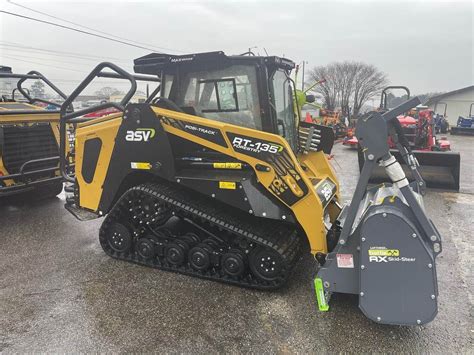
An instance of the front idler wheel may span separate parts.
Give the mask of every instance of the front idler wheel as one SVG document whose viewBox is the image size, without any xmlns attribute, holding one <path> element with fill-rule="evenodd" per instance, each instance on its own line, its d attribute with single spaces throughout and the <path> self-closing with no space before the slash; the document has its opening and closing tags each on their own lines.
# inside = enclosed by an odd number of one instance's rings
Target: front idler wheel
<svg viewBox="0 0 474 355">
<path fill-rule="evenodd" d="M 283 261 L 281 256 L 271 250 L 267 250 L 259 247 L 252 252 L 250 256 L 250 267 L 254 275 L 263 280 L 267 281 L 271 281 L 276 280 L 281 271 Z"/>
<path fill-rule="evenodd" d="M 107 242 L 111 249 L 115 251 L 120 253 L 124 253 L 128 251 L 132 244 L 132 236 L 128 228 L 123 225 L 119 223 L 115 223 L 111 225 L 107 232 L 106 238 Z"/>
</svg>

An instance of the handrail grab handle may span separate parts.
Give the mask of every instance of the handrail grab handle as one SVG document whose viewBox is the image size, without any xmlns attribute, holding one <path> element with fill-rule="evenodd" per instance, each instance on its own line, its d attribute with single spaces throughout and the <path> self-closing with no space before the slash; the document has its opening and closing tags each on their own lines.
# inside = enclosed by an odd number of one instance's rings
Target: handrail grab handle
<svg viewBox="0 0 474 355">
<path fill-rule="evenodd" d="M 39 77 L 37 78 L 41 80 L 44 82 L 59 95 L 64 99 L 66 100 L 68 96 L 64 93 L 50 81 L 43 75 L 39 72 L 34 70 L 29 72 L 28 71 L 27 75 L 35 75 Z M 23 89 L 22 85 L 25 81 L 29 79 L 28 77 L 22 77 L 17 83 L 17 88 L 24 97 L 27 98 L 30 103 L 32 103 L 36 100 L 33 98 Z"/>
<path fill-rule="evenodd" d="M 122 111 L 123 111 L 126 104 L 128 103 L 135 93 L 137 89 L 137 84 L 134 77 L 126 71 L 114 64 L 109 62 L 102 62 L 95 67 L 90 73 L 79 85 L 62 104 L 60 112 L 60 145 L 59 149 L 60 153 L 60 168 L 63 178 L 67 181 L 74 182 L 74 178 L 67 173 L 67 164 L 65 151 L 66 147 L 66 123 L 70 120 L 90 112 L 97 111 L 98 107 L 102 109 L 108 107 L 115 107 Z M 73 102 L 83 91 L 101 72 L 101 71 L 106 68 L 110 69 L 119 75 L 121 78 L 128 79 L 131 85 L 129 90 L 119 104 L 110 103 L 98 105 L 97 106 L 75 112 L 67 113 L 67 109 Z"/>
</svg>

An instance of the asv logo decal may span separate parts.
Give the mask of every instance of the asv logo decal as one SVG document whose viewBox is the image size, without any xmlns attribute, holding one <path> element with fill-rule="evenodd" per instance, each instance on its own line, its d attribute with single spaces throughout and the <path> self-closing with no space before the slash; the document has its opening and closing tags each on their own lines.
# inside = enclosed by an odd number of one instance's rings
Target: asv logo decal
<svg viewBox="0 0 474 355">
<path fill-rule="evenodd" d="M 141 142 L 141 141 L 146 142 L 153 138 L 155 135 L 155 129 L 151 128 L 140 128 L 135 131 L 129 130 L 126 134 L 126 138 L 125 136 L 126 141 Z"/>
</svg>

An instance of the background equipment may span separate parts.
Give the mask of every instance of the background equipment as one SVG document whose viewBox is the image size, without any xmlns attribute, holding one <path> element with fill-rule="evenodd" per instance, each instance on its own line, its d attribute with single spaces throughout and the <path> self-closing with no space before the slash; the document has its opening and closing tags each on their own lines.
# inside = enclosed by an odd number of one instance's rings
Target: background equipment
<svg viewBox="0 0 474 355">
<path fill-rule="evenodd" d="M 450 133 L 454 135 L 474 135 L 474 113 L 473 111 L 474 103 L 471 103 L 468 117 L 465 117 L 459 116 L 456 127 L 452 127 Z"/>
<path fill-rule="evenodd" d="M 60 193 L 63 187 L 62 178 L 59 172 L 59 153 L 58 149 L 59 133 L 59 109 L 62 105 L 39 98 L 33 97 L 29 90 L 23 87 L 24 82 L 29 79 L 43 82 L 62 98 L 66 100 L 66 95 L 39 72 L 31 71 L 26 74 L 16 74 L 12 72 L 10 67 L 0 67 L 0 80 L 4 83 L 4 87 L 13 87 L 12 91 L 2 94 L 0 101 L 0 197 L 27 191 L 36 191 L 39 196 L 54 196 Z M 55 112 L 50 108 L 55 107 Z M 45 109 L 46 105 L 51 109 Z"/>
<path fill-rule="evenodd" d="M 437 102 L 435 105 L 433 115 L 434 124 L 435 128 L 435 132 L 436 134 L 441 133 L 448 133 L 449 129 L 449 123 L 447 119 L 446 118 L 447 107 L 447 103 L 443 102 Z M 443 113 L 441 114 L 438 109 L 438 105 L 440 105 L 445 108 L 444 109 Z"/>
<path fill-rule="evenodd" d="M 450 142 L 444 137 L 438 138 L 435 133 L 433 114 L 432 110 L 417 109 L 415 108 L 398 116 L 398 121 L 406 139 L 403 144 L 410 154 L 412 153 L 419 166 L 418 168 L 426 183 L 427 187 L 447 189 L 458 191 L 460 186 L 460 154 L 456 152 L 451 152 Z M 389 86 L 382 91 L 380 107 L 380 111 L 384 112 L 388 111 L 388 104 L 387 100 L 389 90 L 396 89 L 401 89 L 405 91 L 408 99 L 410 98 L 410 93 L 409 89 L 403 86 Z M 411 170 L 404 160 L 398 148 L 398 142 L 389 139 L 389 143 L 392 154 L 402 166 L 406 174 L 410 174 Z M 376 167 L 373 172 L 370 179 L 370 183 L 379 183 L 387 180 L 387 176 L 383 167 Z M 361 171 L 364 163 L 364 157 L 362 152 L 359 148 L 359 167 Z"/>
<path fill-rule="evenodd" d="M 296 89 L 295 91 L 296 103 L 301 111 L 301 117 L 304 121 L 317 124 L 331 127 L 333 130 L 336 138 L 342 138 L 346 136 L 347 132 L 347 127 L 341 118 L 341 113 L 338 111 L 333 111 L 325 109 L 319 104 L 315 103 L 315 96 L 308 94 L 314 87 L 325 82 L 327 80 L 323 79 L 315 82 L 304 91 Z"/>
<path fill-rule="evenodd" d="M 356 136 L 355 135 L 355 128 L 348 128 L 347 131 L 347 133 L 343 140 L 342 144 L 347 147 L 351 149 L 358 149 L 359 147 L 358 140 Z"/>
<path fill-rule="evenodd" d="M 222 51 L 177 56 L 153 53 L 135 60 L 135 72 L 146 75 L 132 75 L 111 63 L 100 63 L 64 103 L 61 109 L 61 146 L 66 144 L 66 124 L 77 123 L 75 146 L 75 172 L 68 168 L 70 161 L 62 154 L 60 161 L 62 174 L 69 184 L 66 208 L 80 220 L 105 217 L 98 236 L 104 251 L 112 257 L 160 269 L 256 289 L 275 289 L 285 284 L 302 252 L 311 252 L 320 267 L 315 282 L 320 310 L 327 310 L 328 297 L 335 292 L 360 293 L 363 289 L 369 297 L 360 299 L 360 307 L 368 317 L 379 323 L 412 325 L 428 323 L 437 313 L 437 293 L 435 257 L 441 250 L 441 238 L 420 207 L 421 196 L 409 186 L 399 165 L 393 161 L 387 146 L 388 129 L 397 115 L 412 107 L 414 101 L 361 124 L 360 133 L 369 154 L 370 163 L 366 164 L 350 206 L 340 205 L 338 181 L 326 155 L 331 152 L 335 136 L 331 128 L 299 120 L 291 74 L 295 64 L 284 57 L 227 56 Z M 70 113 L 66 109 L 94 78 L 104 75 L 129 79 L 130 89 L 120 104 L 107 103 Z M 370 171 L 379 159 L 385 164 L 394 184 L 378 189 L 366 190 Z M 160 81 L 160 85 L 144 104 L 126 104 L 136 91 L 136 79 Z M 83 116 L 106 107 L 114 107 L 121 112 L 94 118 Z M 369 273 L 358 275 L 366 265 Z M 387 278 L 394 282 L 387 288 Z"/>
</svg>

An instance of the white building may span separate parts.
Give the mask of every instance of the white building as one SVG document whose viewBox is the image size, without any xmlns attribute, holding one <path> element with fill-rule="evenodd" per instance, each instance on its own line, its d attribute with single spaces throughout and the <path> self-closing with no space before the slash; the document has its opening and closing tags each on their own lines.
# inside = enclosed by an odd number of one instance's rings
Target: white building
<svg viewBox="0 0 474 355">
<path fill-rule="evenodd" d="M 16 87 L 17 81 L 20 79 L 14 78 L 0 78 L 0 95 L 4 95 L 8 97 L 10 97 L 12 94 L 13 89 L 17 88 Z M 11 67 L 4 66 L 0 66 L 0 72 L 7 73 L 11 73 Z"/>
<path fill-rule="evenodd" d="M 444 114 L 446 110 L 446 117 L 449 122 L 450 126 L 456 126 L 457 121 L 459 116 L 467 117 L 469 114 L 471 104 L 473 104 L 472 111 L 472 115 L 474 115 L 474 85 L 472 85 L 467 87 L 456 90 L 435 96 L 429 99 L 425 104 L 430 109 L 437 113 Z"/>
</svg>

